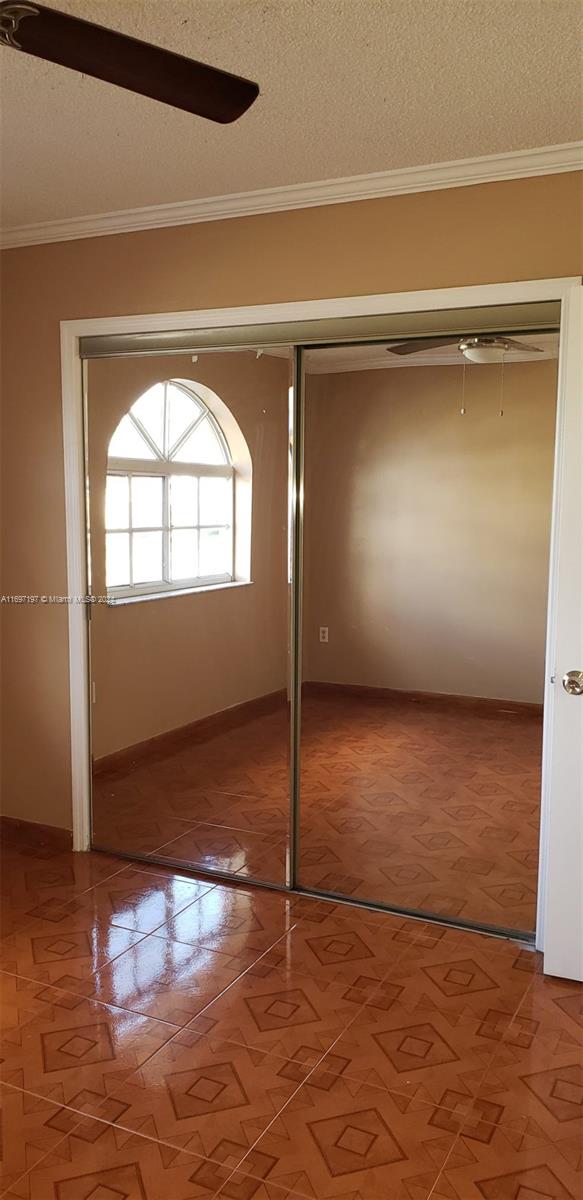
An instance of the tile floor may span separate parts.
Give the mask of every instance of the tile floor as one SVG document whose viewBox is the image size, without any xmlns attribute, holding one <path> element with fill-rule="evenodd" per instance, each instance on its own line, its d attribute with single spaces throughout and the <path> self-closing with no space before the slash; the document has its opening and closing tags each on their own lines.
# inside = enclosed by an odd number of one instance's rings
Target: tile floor
<svg viewBox="0 0 583 1200">
<path fill-rule="evenodd" d="M 538 863 L 541 751 L 541 719 L 527 712 L 489 711 L 445 707 L 442 703 L 377 699 L 340 695 L 307 695 L 303 702 L 300 844 L 300 882 L 305 887 L 526 932 L 535 930 Z M 278 883 L 284 883 L 288 813 L 288 715 L 284 708 L 181 748 L 161 760 L 138 763 L 97 776 L 94 785 L 95 844 L 111 850 L 143 854 Z"/>
<path fill-rule="evenodd" d="M 4 839 L 2 855 L 2 1040 L 0 1062 L 3 1126 L 0 1195 L 16 1200 L 350 1200 L 580 1200 L 583 1193 L 583 985 L 542 976 L 540 957 L 508 942 L 330 903 L 235 885 L 223 886 L 151 864 L 135 864 L 97 852 L 79 855 L 14 834 Z"/>
</svg>

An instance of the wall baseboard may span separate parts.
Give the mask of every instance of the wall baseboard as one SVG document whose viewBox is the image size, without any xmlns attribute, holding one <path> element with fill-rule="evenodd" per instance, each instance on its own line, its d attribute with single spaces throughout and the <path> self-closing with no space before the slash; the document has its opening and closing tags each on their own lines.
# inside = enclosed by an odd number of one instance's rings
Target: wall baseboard
<svg viewBox="0 0 583 1200">
<path fill-rule="evenodd" d="M 28 821 L 0 814 L 0 837 L 4 843 L 40 848 L 45 847 L 57 850 L 72 850 L 72 831 L 61 828 Z"/>
<path fill-rule="evenodd" d="M 203 741 L 245 724 L 259 716 L 268 715 L 287 706 L 287 693 L 285 689 L 281 689 L 233 706 L 190 723 L 152 737 L 93 760 L 93 775 L 100 776 L 149 761 L 154 761 L 174 752 L 192 742 Z"/>
<path fill-rule="evenodd" d="M 210 715 L 93 760 L 93 775 L 99 777 L 148 762 L 157 761 L 191 743 L 206 740 L 243 725 L 257 718 L 286 708 L 288 703 L 286 689 L 281 689 Z M 500 698 L 488 698 L 383 688 L 365 685 L 314 681 L 305 681 L 302 687 L 303 697 L 333 695 L 353 696 L 373 701 L 421 703 L 442 709 L 465 709 L 491 713 L 502 712 L 542 717 L 543 704 L 511 701 Z"/>
<path fill-rule="evenodd" d="M 355 684 L 314 681 L 305 681 L 301 690 L 304 696 L 333 695 L 351 695 L 370 700 L 399 701 L 407 701 L 411 703 L 422 703 L 444 709 L 450 708 L 489 712 L 503 712 L 542 717 L 543 705 L 529 702 L 521 702 L 499 698 L 491 698 L 395 689 Z"/>
</svg>

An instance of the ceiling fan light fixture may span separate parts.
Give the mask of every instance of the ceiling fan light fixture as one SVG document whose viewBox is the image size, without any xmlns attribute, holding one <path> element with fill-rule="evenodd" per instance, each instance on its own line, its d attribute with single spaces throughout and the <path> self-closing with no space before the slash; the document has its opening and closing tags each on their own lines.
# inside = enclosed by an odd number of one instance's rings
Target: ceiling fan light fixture
<svg viewBox="0 0 583 1200">
<path fill-rule="evenodd" d="M 504 361 L 505 356 L 510 348 L 509 342 L 502 338 L 473 337 L 462 339 L 459 344 L 459 349 L 466 359 L 472 362 L 480 364 L 499 363 Z"/>
</svg>

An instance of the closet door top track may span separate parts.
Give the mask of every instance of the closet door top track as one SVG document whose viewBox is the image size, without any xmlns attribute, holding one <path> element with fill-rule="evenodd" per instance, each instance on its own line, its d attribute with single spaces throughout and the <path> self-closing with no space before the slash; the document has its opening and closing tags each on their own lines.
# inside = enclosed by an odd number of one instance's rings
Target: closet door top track
<svg viewBox="0 0 583 1200">
<path fill-rule="evenodd" d="M 358 317 L 348 317 L 299 321 L 294 322 L 111 335 L 84 336 L 80 340 L 80 356 L 84 359 L 172 354 L 192 352 L 199 350 L 240 350 L 281 345 L 321 346 L 336 343 L 350 345 L 366 342 L 401 340 L 453 334 L 494 333 L 500 332 L 529 335 L 535 332 L 549 332 L 560 328 L 560 301 L 534 303 Z"/>
</svg>

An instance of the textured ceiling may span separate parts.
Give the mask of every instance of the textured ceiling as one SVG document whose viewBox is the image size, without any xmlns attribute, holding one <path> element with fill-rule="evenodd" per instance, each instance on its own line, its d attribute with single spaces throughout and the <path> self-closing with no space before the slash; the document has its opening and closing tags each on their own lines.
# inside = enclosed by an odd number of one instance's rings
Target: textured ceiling
<svg viewBox="0 0 583 1200">
<path fill-rule="evenodd" d="M 262 94 L 249 113 L 232 126 L 221 127 L 9 49 L 0 49 L 3 160 L 3 223 L 7 228 L 23 224 L 399 168 L 575 141 L 583 132 L 580 56 L 583 10 L 580 0 L 56 0 L 54 6 L 258 80 Z"/>
</svg>

